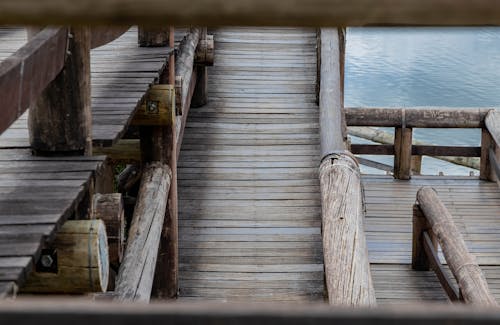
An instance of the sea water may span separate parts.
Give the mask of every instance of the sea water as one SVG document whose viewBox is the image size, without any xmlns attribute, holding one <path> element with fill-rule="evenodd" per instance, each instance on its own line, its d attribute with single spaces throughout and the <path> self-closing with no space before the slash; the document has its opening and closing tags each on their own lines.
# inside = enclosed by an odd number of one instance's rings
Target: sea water
<svg viewBox="0 0 500 325">
<path fill-rule="evenodd" d="M 500 28 L 495 27 L 455 28 L 403 28 L 386 27 L 382 28 L 349 28 L 347 32 L 345 83 L 345 107 L 402 107 L 429 106 L 470 108 L 485 107 L 500 107 Z M 459 146 L 478 146 L 480 142 L 480 129 L 415 129 L 414 139 L 440 145 Z M 446 175 L 468 175 L 473 170 L 426 157 L 423 164 L 423 174 L 436 174 L 441 171 Z M 366 156 L 368 158 L 392 165 L 392 157 Z M 370 168 L 362 168 L 363 172 L 378 172 Z M 353 139 L 353 143 L 366 142 L 360 139 Z"/>
</svg>

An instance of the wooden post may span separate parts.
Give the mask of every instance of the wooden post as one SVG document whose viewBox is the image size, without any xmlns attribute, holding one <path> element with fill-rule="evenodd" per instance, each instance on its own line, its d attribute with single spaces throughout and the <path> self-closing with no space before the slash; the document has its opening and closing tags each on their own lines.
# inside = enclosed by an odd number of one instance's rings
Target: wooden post
<svg viewBox="0 0 500 325">
<path fill-rule="evenodd" d="M 321 63 L 320 94 L 320 118 L 321 148 L 321 159 L 340 148 L 345 149 L 344 141 L 346 136 L 343 132 L 342 116 L 343 104 L 343 92 L 341 67 L 344 53 L 340 52 L 343 47 L 341 38 L 339 37 L 340 31 L 336 29 L 321 29 Z"/>
<path fill-rule="evenodd" d="M 71 35 L 69 39 L 68 56 L 64 67 L 57 77 L 44 91 L 35 105 L 31 107 L 29 117 L 30 142 L 34 153 L 39 155 L 68 154 L 79 154 L 91 155 L 92 145 L 91 126 L 90 63 L 90 47 L 91 35 L 88 27 L 71 28 Z"/>
<path fill-rule="evenodd" d="M 399 128 L 399 127 L 395 129 L 395 136 L 394 149 L 395 153 L 394 158 L 394 177 L 397 179 L 407 180 L 411 178 L 411 169 L 412 147 L 412 129 L 405 127 Z"/>
<path fill-rule="evenodd" d="M 431 228 L 421 210 L 418 204 L 413 205 L 413 220 L 412 248 L 412 268 L 416 270 L 423 271 L 428 271 L 430 267 L 429 259 L 428 259 L 424 248 L 423 237 L 423 231 L 429 231 Z M 437 242 L 435 242 L 434 245 L 437 251 Z"/>
<path fill-rule="evenodd" d="M 442 248 L 443 253 L 450 268 L 458 283 L 464 299 L 468 303 L 486 306 L 496 306 L 497 304 L 489 289 L 485 278 L 473 255 L 468 252 L 464 239 L 453 221 L 452 216 L 440 200 L 434 189 L 427 187 L 423 187 L 418 191 L 417 196 L 418 203 L 429 224 L 438 240 Z"/>
<path fill-rule="evenodd" d="M 345 138 L 342 107 L 343 103 L 342 69 L 343 61 L 343 30 L 331 29 L 321 29 L 321 61 L 320 94 L 319 98 L 320 114 L 321 163 L 319 171 L 322 211 L 322 231 L 326 286 L 330 304 L 356 306 L 366 305 L 371 306 L 376 304 L 363 225 L 364 212 L 359 167 L 354 156 L 345 150 Z"/>
<path fill-rule="evenodd" d="M 100 220 L 71 220 L 66 222 L 58 233 L 51 247 L 54 255 L 42 255 L 39 265 L 47 270 L 39 269 L 32 273 L 22 291 L 29 293 L 55 293 L 74 294 L 90 292 L 105 292 L 108 285 L 109 270 L 107 237 L 104 222 Z"/>
<path fill-rule="evenodd" d="M 366 306 L 374 306 L 376 302 L 368 259 L 368 254 L 363 224 L 364 214 L 359 167 L 354 157 L 348 154 L 341 154 L 328 156 L 322 163 L 319 168 L 322 209 L 322 228 L 325 272 L 329 303 L 333 305 Z"/>
<path fill-rule="evenodd" d="M 141 128 L 141 143 L 142 159 L 144 163 L 154 161 L 169 164 L 171 171 L 171 176 L 170 189 L 168 192 L 168 203 L 162 224 L 162 230 L 157 259 L 155 260 L 156 266 L 152 295 L 158 298 L 176 298 L 178 289 L 178 223 L 177 218 L 178 213 L 177 200 L 177 167 L 176 126 L 175 109 L 171 108 L 167 115 L 170 121 L 169 125 L 159 127 Z M 172 80 L 175 62 L 173 55 L 169 59 L 169 69 L 166 73 L 169 78 L 162 78 L 163 80 L 168 79 L 169 84 L 174 84 L 175 80 Z M 169 39 L 168 44 L 173 45 L 173 40 L 174 32 L 173 27 L 168 29 L 168 34 Z"/>
<path fill-rule="evenodd" d="M 417 175 L 421 175 L 422 165 L 423 156 L 419 155 L 417 156 L 412 156 L 411 159 L 411 170 L 412 174 Z"/>
<path fill-rule="evenodd" d="M 480 179 L 484 180 L 493 181 L 494 179 L 490 162 L 490 158 L 489 156 L 490 152 L 490 148 L 494 146 L 495 143 L 488 129 L 483 128 L 481 132 L 481 147 L 480 170 Z"/>
<path fill-rule="evenodd" d="M 99 219 L 103 221 L 106 227 L 108 241 L 109 259 L 109 263 L 113 268 L 118 269 L 123 257 L 123 253 L 125 245 L 125 225 L 124 208 L 122 196 L 120 193 L 113 193 L 109 194 L 95 194 L 93 197 L 92 212 L 91 219 Z"/>
<path fill-rule="evenodd" d="M 116 299 L 120 301 L 141 301 L 148 302 L 150 298 L 161 236 L 167 205 L 166 198 L 170 188 L 172 177 L 171 170 L 166 164 L 154 163 L 145 168 L 143 175 L 131 226 L 129 232 L 127 245 L 122 264 L 120 268 L 116 285 Z"/>
</svg>

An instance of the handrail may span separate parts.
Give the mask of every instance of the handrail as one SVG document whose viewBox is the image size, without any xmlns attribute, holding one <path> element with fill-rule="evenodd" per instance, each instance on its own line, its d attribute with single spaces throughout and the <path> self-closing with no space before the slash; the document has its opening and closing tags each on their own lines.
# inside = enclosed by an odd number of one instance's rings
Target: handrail
<svg viewBox="0 0 500 325">
<path fill-rule="evenodd" d="M 0 134 L 4 132 L 9 126 L 31 106 L 50 82 L 54 80 L 63 67 L 65 62 L 67 45 L 68 33 L 67 28 L 54 28 L 48 27 L 41 31 L 37 35 L 21 48 L 9 57 L 0 63 L 0 94 L 2 94 L 2 100 L 0 106 Z"/>
<path fill-rule="evenodd" d="M 224 0 L 191 0 L 188 7 L 185 0 L 150 0 L 145 3 L 134 0 L 80 0 L 77 4 L 69 0 L 61 1 L 47 0 L 43 1 L 23 0 L 5 0 L 0 2 L 0 24 L 57 24 L 120 23 L 161 24 L 166 21 L 174 25 L 185 25 L 200 24 L 208 26 L 233 25 L 271 25 L 280 26 L 284 25 L 325 26 L 405 25 L 460 25 L 500 25 L 500 13 L 498 2 L 489 0 L 427 0 L 423 1 L 405 0 L 386 0 L 382 1 L 360 0 L 332 0 L 328 1 L 320 0 L 301 1 L 281 0 L 270 1 L 266 0 L 248 0 L 242 1 Z"/>
<path fill-rule="evenodd" d="M 451 300 L 463 300 L 467 303 L 489 306 L 496 306 L 497 304 L 489 289 L 487 282 L 474 256 L 469 253 L 464 240 L 461 234 L 452 219 L 451 215 L 439 198 L 435 190 L 429 187 L 422 187 L 417 194 L 417 203 L 414 208 L 413 221 L 413 241 L 412 268 L 418 270 L 428 270 L 430 264 L 436 273 L 441 283 Z M 437 243 L 441 246 L 445 258 L 451 271 L 457 282 L 460 291 L 456 290 L 444 271 L 437 255 Z"/>
</svg>

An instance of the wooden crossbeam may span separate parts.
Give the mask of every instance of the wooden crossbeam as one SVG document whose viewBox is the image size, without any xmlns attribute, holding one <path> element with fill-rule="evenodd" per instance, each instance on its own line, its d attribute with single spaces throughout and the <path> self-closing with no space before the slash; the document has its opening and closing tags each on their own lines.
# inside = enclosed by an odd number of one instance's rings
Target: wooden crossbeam
<svg viewBox="0 0 500 325">
<path fill-rule="evenodd" d="M 128 0 L 82 0 L 77 2 L 69 0 L 5 0 L 0 2 L 0 24 L 38 24 L 121 23 L 129 23 L 162 24 L 166 22 L 177 25 L 276 25 L 335 26 L 391 25 L 500 25 L 500 2 L 489 0 L 419 0 L 385 0 L 381 1 L 363 0 L 332 0 L 328 1 L 318 0 L 305 1 L 291 0 L 278 0 L 274 1 L 260 0 L 191 0 L 188 7 L 184 0 L 148 0 L 144 1 Z"/>
</svg>

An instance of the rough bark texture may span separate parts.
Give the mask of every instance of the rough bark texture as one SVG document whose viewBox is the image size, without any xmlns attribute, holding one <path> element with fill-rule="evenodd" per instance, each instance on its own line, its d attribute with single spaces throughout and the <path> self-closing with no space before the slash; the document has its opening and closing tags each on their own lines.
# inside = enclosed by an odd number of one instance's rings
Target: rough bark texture
<svg viewBox="0 0 500 325">
<path fill-rule="evenodd" d="M 129 232 L 127 244 L 122 264 L 119 271 L 116 287 L 116 299 L 120 301 L 149 301 L 153 284 L 154 275 L 164 218 L 167 207 L 167 198 L 172 177 L 170 169 L 166 164 L 154 163 L 147 167 L 144 171 L 131 226 Z"/>
<path fill-rule="evenodd" d="M 71 28 L 72 36 L 69 40 L 69 49 L 70 53 L 63 69 L 52 83 L 44 91 L 35 105 L 31 107 L 29 117 L 30 143 L 36 154 L 85 154 L 90 155 L 92 147 L 91 130 L 90 64 L 90 33 L 88 27 Z"/>
<path fill-rule="evenodd" d="M 458 283 L 465 301 L 468 303 L 484 306 L 496 306 L 497 304 L 489 289 L 487 282 L 482 272 L 473 255 L 469 253 L 464 240 L 461 234 L 453 221 L 449 212 L 440 200 L 434 189 L 428 187 L 424 187 L 417 192 L 417 199 L 421 209 L 440 244 L 446 260 L 450 268 Z"/>
<path fill-rule="evenodd" d="M 325 274 L 329 303 L 335 305 L 362 306 L 374 306 L 376 302 L 371 275 L 363 223 L 364 213 L 359 168 L 356 161 L 351 155 L 340 154 L 327 157 L 322 163 L 319 170 L 322 205 L 322 226 Z"/>
</svg>

